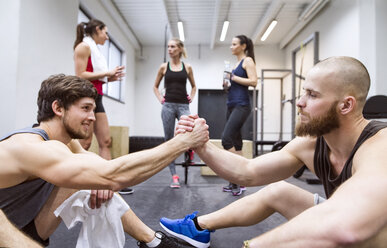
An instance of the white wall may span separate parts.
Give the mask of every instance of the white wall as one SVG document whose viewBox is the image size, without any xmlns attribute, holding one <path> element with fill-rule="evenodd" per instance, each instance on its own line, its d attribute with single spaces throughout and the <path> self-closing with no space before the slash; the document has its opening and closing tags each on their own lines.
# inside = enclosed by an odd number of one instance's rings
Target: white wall
<svg viewBox="0 0 387 248">
<path fill-rule="evenodd" d="M 16 119 L 15 126 L 20 127 L 30 125 L 32 121 L 36 121 L 36 115 L 37 111 L 36 102 L 38 92 L 41 82 L 50 75 L 58 73 L 73 74 L 72 49 L 74 28 L 76 24 L 76 19 L 68 17 L 77 16 L 77 4 L 73 1 L 64 1 L 36 0 L 34 1 L 22 0 L 20 9 L 19 44 L 18 62 L 17 66 L 16 97 L 15 101 Z"/>
<path fill-rule="evenodd" d="M 375 74 L 376 72 L 375 79 L 376 85 L 374 94 L 382 94 L 387 95 L 387 71 L 386 66 L 387 62 L 387 31 L 386 27 L 387 21 L 387 1 L 383 0 L 376 0 L 375 7 L 375 17 L 376 48 L 376 69 Z"/>
<path fill-rule="evenodd" d="M 37 108 L 36 103 L 37 95 L 41 82 L 50 75 L 58 73 L 74 74 L 73 49 L 79 6 L 79 1 L 45 0 L 20 0 L 10 1 L 0 0 L 0 6 L 2 13 L 0 20 L 7 38 L 0 39 L 0 66 L 3 79 L 0 84 L 1 106 L 0 113 L 3 118 L 0 124 L 0 135 L 17 128 L 21 128 L 29 125 L 36 121 Z M 80 1 L 90 10 L 95 17 L 104 21 L 115 40 L 125 52 L 126 77 L 124 81 L 124 104 L 107 98 L 103 99 L 108 116 L 111 125 L 133 126 L 134 118 L 133 113 L 135 88 L 134 90 L 135 73 L 134 48 L 113 19 L 99 2 L 95 0 L 84 0 Z"/>
<path fill-rule="evenodd" d="M 0 9 L 4 10 L 0 16 L 0 23 L 3 29 L 4 38 L 0 39 L 0 75 L 2 75 L 2 80 L 0 80 L 0 116 L 2 116 L 2 120 L 0 122 L 0 136 L 4 133 L 13 129 L 15 125 L 16 111 L 14 111 L 13 101 L 16 97 L 16 92 L 17 68 L 19 37 L 19 17 L 20 1 L 18 0 L 10 1 L 0 0 Z"/>
<path fill-rule="evenodd" d="M 51 74 L 62 72 L 65 73 L 71 73 L 73 69 L 72 62 L 72 50 L 71 46 L 73 38 L 69 33 L 74 34 L 73 27 L 77 21 L 67 17 L 77 15 L 76 2 L 72 1 L 63 1 L 37 0 L 33 1 L 21 0 L 15 1 L 1 1 L 2 18 L 2 22 L 6 38 L 1 39 L 1 53 L 0 66 L 2 70 L 1 74 L 3 78 L 1 85 L 0 91 L 2 95 L 1 100 L 1 116 L 3 116 L 0 126 L 1 135 L 15 128 L 26 126 L 36 121 L 36 115 L 37 111 L 36 102 L 37 94 L 41 81 Z"/>
<path fill-rule="evenodd" d="M 130 135 L 159 136 L 164 136 L 161 118 L 161 105 L 156 98 L 152 90 L 157 71 L 163 61 L 164 55 L 164 47 L 144 47 L 143 54 L 145 59 L 137 61 L 136 95 L 135 98 L 136 106 L 135 114 L 136 122 Z M 189 58 L 182 60 L 192 65 L 196 84 L 198 89 L 222 89 L 222 78 L 224 67 L 224 61 L 229 60 L 233 66 L 237 62 L 235 57 L 231 53 L 228 45 L 221 47 L 216 47 L 212 50 L 207 46 L 190 46 L 186 47 Z M 255 55 L 257 63 L 257 72 L 259 77 L 261 68 L 283 68 L 284 64 L 284 53 L 275 46 L 255 46 Z M 194 100 L 190 105 L 190 109 L 192 113 L 197 113 L 198 105 L 198 99 L 196 96 Z M 160 85 L 159 89 L 163 88 L 163 80 Z M 187 86 L 187 91 L 190 92 L 190 86 Z"/>
</svg>

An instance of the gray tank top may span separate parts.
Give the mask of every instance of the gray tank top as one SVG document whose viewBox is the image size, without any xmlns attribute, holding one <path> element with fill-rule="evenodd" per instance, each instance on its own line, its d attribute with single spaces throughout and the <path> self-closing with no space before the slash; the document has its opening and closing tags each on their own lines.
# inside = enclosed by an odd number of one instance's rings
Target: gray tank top
<svg viewBox="0 0 387 248">
<path fill-rule="evenodd" d="M 0 207 L 11 222 L 15 224 L 18 228 L 22 228 L 31 222 L 36 217 L 40 210 L 46 202 L 54 187 L 54 185 L 39 178 L 30 181 L 26 181 L 17 185 L 7 188 L 0 189 Z M 24 133 L 32 133 L 40 135 L 45 140 L 50 140 L 47 134 L 44 130 L 31 127 L 15 131 L 1 138 L 0 142 L 10 137 L 15 134 Z"/>
<path fill-rule="evenodd" d="M 322 182 L 327 198 L 329 198 L 340 185 L 352 176 L 352 166 L 353 158 L 356 152 L 361 145 L 369 138 L 373 136 L 382 129 L 387 127 L 387 123 L 378 121 L 371 121 L 364 129 L 361 134 L 356 143 L 347 161 L 346 162 L 342 171 L 337 177 L 334 177 L 331 168 L 331 164 L 329 158 L 329 148 L 325 141 L 323 137 L 318 137 L 316 143 L 314 158 L 314 166 L 315 172 L 317 176 Z"/>
</svg>

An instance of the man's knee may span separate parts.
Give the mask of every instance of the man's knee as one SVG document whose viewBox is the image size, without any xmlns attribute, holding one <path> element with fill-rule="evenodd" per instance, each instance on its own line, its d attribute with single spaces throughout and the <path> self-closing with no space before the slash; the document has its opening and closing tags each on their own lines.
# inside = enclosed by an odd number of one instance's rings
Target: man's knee
<svg viewBox="0 0 387 248">
<path fill-rule="evenodd" d="M 292 185 L 284 181 L 280 181 L 278 182 L 277 182 L 270 184 L 262 189 L 261 189 L 266 197 L 264 198 L 270 202 L 277 202 L 287 198 L 291 193 Z"/>
<path fill-rule="evenodd" d="M 269 185 L 262 190 L 265 190 L 264 193 L 265 204 L 276 212 L 282 214 L 285 218 L 290 219 L 296 216 L 305 210 L 313 206 L 313 194 L 298 187 L 284 181 L 280 181 Z"/>
</svg>

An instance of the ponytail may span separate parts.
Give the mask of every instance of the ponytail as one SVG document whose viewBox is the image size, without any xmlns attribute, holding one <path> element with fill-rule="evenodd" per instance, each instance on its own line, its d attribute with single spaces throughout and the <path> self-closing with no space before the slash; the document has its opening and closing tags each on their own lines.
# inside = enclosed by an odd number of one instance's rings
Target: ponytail
<svg viewBox="0 0 387 248">
<path fill-rule="evenodd" d="M 102 29 L 106 26 L 102 21 L 96 19 L 92 19 L 88 22 L 82 22 L 77 25 L 76 30 L 76 39 L 74 43 L 74 48 L 73 46 L 74 50 L 78 44 L 81 43 L 85 35 L 92 36 L 92 34 L 96 33 L 96 29 L 98 26 L 101 30 Z"/>
<path fill-rule="evenodd" d="M 82 42 L 84 35 L 85 31 L 84 28 L 86 24 L 85 22 L 82 22 L 78 24 L 76 28 L 76 39 L 74 43 L 73 49 L 75 50 L 76 46 L 80 43 Z"/>
<path fill-rule="evenodd" d="M 245 52 L 246 56 L 251 57 L 255 63 L 254 46 L 252 40 L 244 35 L 240 35 L 236 36 L 240 41 L 240 43 L 241 45 L 246 44 L 246 48 L 244 52 Z"/>
</svg>

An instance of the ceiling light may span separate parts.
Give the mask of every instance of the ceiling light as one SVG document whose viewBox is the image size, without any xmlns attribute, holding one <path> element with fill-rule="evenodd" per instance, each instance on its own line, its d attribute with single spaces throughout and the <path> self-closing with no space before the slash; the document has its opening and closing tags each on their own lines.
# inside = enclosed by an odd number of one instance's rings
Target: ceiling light
<svg viewBox="0 0 387 248">
<path fill-rule="evenodd" d="M 185 38 L 184 33 L 183 23 L 180 21 L 176 24 L 178 24 L 178 28 L 179 36 L 180 40 L 184 42 Z"/>
<path fill-rule="evenodd" d="M 220 41 L 224 41 L 226 36 L 229 25 L 229 21 L 225 20 L 227 21 L 224 21 L 222 30 L 220 38 Z"/>
<path fill-rule="evenodd" d="M 277 24 L 279 22 L 274 19 L 268 27 L 261 38 L 261 41 L 265 41 L 272 31 Z"/>
</svg>

